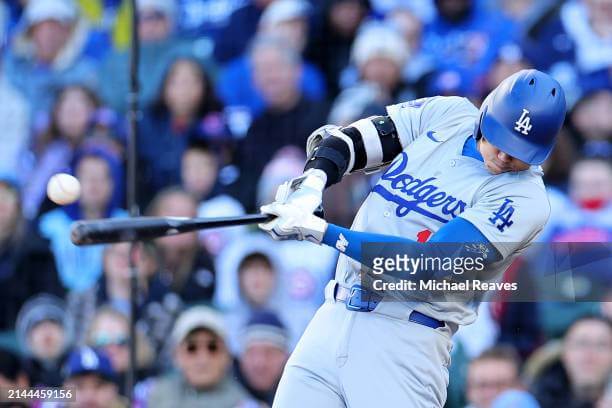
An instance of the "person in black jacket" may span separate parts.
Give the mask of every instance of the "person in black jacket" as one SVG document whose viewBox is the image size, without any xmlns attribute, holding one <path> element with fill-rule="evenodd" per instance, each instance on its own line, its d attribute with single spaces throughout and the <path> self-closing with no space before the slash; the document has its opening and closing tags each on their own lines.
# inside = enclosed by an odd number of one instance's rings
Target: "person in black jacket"
<svg viewBox="0 0 612 408">
<path fill-rule="evenodd" d="M 165 237 L 155 240 L 155 244 L 160 253 L 161 273 L 160 279 L 169 286 L 170 291 L 176 293 L 183 302 L 187 304 L 210 302 L 214 294 L 215 282 L 215 271 L 213 261 L 203 246 L 199 244 L 197 233 L 193 232 Z M 159 192 L 150 204 L 148 215 L 154 216 L 197 217 L 197 203 L 193 197 L 180 187 L 169 187 Z"/>
<path fill-rule="evenodd" d="M 612 322 L 604 317 L 596 316 L 586 316 L 576 320 L 568 329 L 563 339 L 561 358 L 543 369 L 541 373 L 536 378 L 532 387 L 532 391 L 542 408 L 564 407 L 569 408 L 585 408 L 594 407 L 597 401 L 603 396 L 607 382 L 612 372 Z"/>
<path fill-rule="evenodd" d="M 27 299 L 36 294 L 44 292 L 63 297 L 64 291 L 59 280 L 53 255 L 50 251 L 48 242 L 44 239 L 33 229 L 28 226 L 22 216 L 20 197 L 17 184 L 7 178 L 0 178 L 0 297 L 2 304 L 0 311 L 0 331 L 13 330 L 18 312 Z"/>
<path fill-rule="evenodd" d="M 256 39 L 252 45 L 251 54 L 255 85 L 266 101 L 267 108 L 252 123 L 238 150 L 238 163 L 241 171 L 238 190 L 235 194 L 247 209 L 253 210 L 255 206 L 255 188 L 262 171 L 279 149 L 291 145 L 305 149 L 307 139 L 312 130 L 323 125 L 328 113 L 328 107 L 326 103 L 311 101 L 304 96 L 299 85 L 302 61 L 296 50 L 290 47 L 280 38 L 273 36 L 263 36 Z"/>
<path fill-rule="evenodd" d="M 289 355 L 289 337 L 285 326 L 274 312 L 266 311 L 261 311 L 253 314 L 244 329 L 243 349 L 241 354 L 234 364 L 235 376 L 248 392 L 256 399 L 271 406 L 284 367 Z"/>
</svg>

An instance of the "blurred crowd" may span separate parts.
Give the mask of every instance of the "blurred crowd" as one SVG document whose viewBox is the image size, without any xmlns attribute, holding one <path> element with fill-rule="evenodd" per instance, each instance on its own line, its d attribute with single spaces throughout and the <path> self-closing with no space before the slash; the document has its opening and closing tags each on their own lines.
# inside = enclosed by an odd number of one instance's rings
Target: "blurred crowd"
<svg viewBox="0 0 612 408">
<path fill-rule="evenodd" d="M 300 242 L 274 242 L 251 227 L 235 227 L 173 236 L 146 243 L 75 247 L 68 238 L 73 220 L 127 216 L 125 180 L 129 83 L 130 2 L 125 0 L 3 0 L 0 11 L 0 386 L 75 386 L 81 406 L 122 407 L 133 391 L 136 407 L 254 407 L 270 405 L 285 361 L 323 298 L 323 287 L 333 274 L 336 255 L 331 249 Z M 553 212 L 540 243 L 609 243 L 612 233 L 612 0 L 137 0 L 140 83 L 137 149 L 137 198 L 142 214 L 159 216 L 214 217 L 247 214 L 273 199 L 277 184 L 302 173 L 306 136 L 325 123 L 344 125 L 366 116 L 384 113 L 385 105 L 433 95 L 461 95 L 478 104 L 508 74 L 530 67 L 549 72 L 564 86 L 569 110 L 553 156 L 543 166 Z M 612 407 L 612 267 L 609 259 L 592 268 L 592 277 L 568 290 L 568 302 L 521 302 L 499 299 L 481 304 L 478 322 L 456 333 L 447 407 Z M 327 221 L 348 226 L 375 179 L 376 174 L 350 176 L 327 192 L 324 203 Z M 82 194 L 78 202 L 59 208 L 46 198 L 46 181 L 57 172 L 71 173 L 81 181 Z M 129 362 L 130 264 L 135 264 L 138 286 L 136 305 L 136 384 L 133 390 L 125 389 Z M 539 259 L 519 259 L 507 274 L 537 276 Z"/>
</svg>

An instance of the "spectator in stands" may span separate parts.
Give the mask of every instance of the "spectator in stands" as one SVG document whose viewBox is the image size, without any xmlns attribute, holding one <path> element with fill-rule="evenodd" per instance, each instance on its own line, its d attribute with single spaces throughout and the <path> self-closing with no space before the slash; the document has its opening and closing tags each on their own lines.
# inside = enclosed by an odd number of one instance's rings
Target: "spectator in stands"
<svg viewBox="0 0 612 408">
<path fill-rule="evenodd" d="M 607 89 L 603 88 L 593 90 L 585 94 L 576 104 L 572 110 L 570 118 L 572 126 L 576 137 L 582 146 L 582 150 L 585 155 L 599 157 L 610 160 L 612 157 L 612 117 L 608 114 L 612 109 L 612 87 Z"/>
<path fill-rule="evenodd" d="M 254 0 L 247 3 L 233 12 L 230 16 L 227 25 L 219 32 L 214 49 L 214 60 L 221 64 L 224 64 L 231 60 L 240 56 L 245 52 L 247 46 L 255 34 L 259 20 L 263 12 L 274 0 Z"/>
<path fill-rule="evenodd" d="M 139 71 L 140 85 L 139 106 L 147 106 L 154 102 L 161 87 L 166 69 L 173 60 L 182 55 L 196 55 L 196 51 L 191 42 L 183 40 L 176 35 L 177 13 L 175 0 L 137 0 L 137 8 L 139 19 L 138 35 L 141 42 Z M 129 64 L 129 50 L 117 50 L 109 55 L 104 62 L 100 73 L 101 81 L 112 82 L 113 86 L 106 86 L 101 88 L 101 94 L 105 102 L 113 108 L 120 112 L 125 112 L 128 104 L 129 76 L 127 75 Z M 208 61 L 203 55 L 202 60 Z"/>
<path fill-rule="evenodd" d="M 0 348 L 0 387 L 5 389 L 8 388 L 27 387 L 29 384 L 29 380 L 21 359 L 14 351 L 3 348 Z"/>
<path fill-rule="evenodd" d="M 226 343 L 226 335 L 222 316 L 217 312 L 207 307 L 201 306 L 195 306 L 183 312 L 176 322 L 171 335 L 177 372 L 161 377 L 154 382 L 148 396 L 148 406 L 152 408 L 172 406 L 206 406 L 222 408 L 232 408 L 247 400 L 247 393 L 237 381 L 231 377 L 230 372 L 232 358 Z"/>
<path fill-rule="evenodd" d="M 558 78 L 565 91 L 570 106 L 578 99 L 585 90 L 601 87 L 610 87 L 611 83 L 609 70 L 612 65 L 612 45 L 610 41 L 612 22 L 609 1 L 586 0 L 584 1 L 569 1 L 551 4 L 533 24 L 527 32 L 522 45 L 523 50 L 536 69 L 549 71 Z"/>
<path fill-rule="evenodd" d="M 139 133 L 138 148 L 142 184 L 145 189 L 141 195 L 142 203 L 148 203 L 154 194 L 161 189 L 181 182 L 181 158 L 190 141 L 197 139 L 221 139 L 227 134 L 223 116 L 221 112 L 222 107 L 215 96 L 211 80 L 199 62 L 192 58 L 178 58 L 170 64 L 157 100 L 144 114 Z"/>
<path fill-rule="evenodd" d="M 228 344 L 233 351 L 239 351 L 241 346 L 242 330 L 253 313 L 262 310 L 271 310 L 281 314 L 280 298 L 283 287 L 280 281 L 281 267 L 280 260 L 276 252 L 271 250 L 269 240 L 259 234 L 247 234 L 227 246 L 217 259 L 217 265 L 219 269 L 219 278 L 215 298 L 215 305 L 226 314 L 226 318 L 228 329 Z"/>
<path fill-rule="evenodd" d="M 500 48 L 495 61 L 491 67 L 484 80 L 485 82 L 483 92 L 480 97 L 481 101 L 507 77 L 523 69 L 530 69 L 531 66 L 524 56 L 520 48 L 517 44 L 506 44 Z"/>
<path fill-rule="evenodd" d="M 471 361 L 468 367 L 466 394 L 470 408 L 489 408 L 495 399 L 506 390 L 521 388 L 520 379 L 520 360 L 518 355 L 514 349 L 509 347 L 499 346 L 484 351 L 482 354 Z"/>
<path fill-rule="evenodd" d="M 26 300 L 36 294 L 44 292 L 62 296 L 64 291 L 59 280 L 53 256 L 49 248 L 49 243 L 40 236 L 37 231 L 27 225 L 22 215 L 18 187 L 13 180 L 0 177 L 0 297 L 2 304 L 0 311 L 0 331 L 12 330 L 18 313 Z"/>
<path fill-rule="evenodd" d="M 73 173 L 79 180 L 81 184 L 81 195 L 78 201 L 73 204 L 55 209 L 43 215 L 40 219 L 40 233 L 51 241 L 51 248 L 55 256 L 60 277 L 64 287 L 72 291 L 80 292 L 93 287 L 102 274 L 102 264 L 103 246 L 76 247 L 70 240 L 70 227 L 73 221 L 81 219 L 94 219 L 110 217 L 122 217 L 126 215 L 125 211 L 119 208 L 122 194 L 121 184 L 122 180 L 122 171 L 119 158 L 101 146 L 88 148 L 77 153 L 72 167 Z"/>
<path fill-rule="evenodd" d="M 232 351 L 240 352 L 242 329 L 255 311 L 267 310 L 276 313 L 287 327 L 290 347 L 294 346 L 322 301 L 324 287 L 331 274 L 336 258 L 332 251 L 320 251 L 320 248 L 311 249 L 302 243 L 280 243 L 271 247 L 269 239 L 257 233 L 244 235 L 226 246 L 217 258 L 217 286 L 215 296 L 215 305 L 227 314 L 228 341 Z"/>
<path fill-rule="evenodd" d="M 9 175 L 16 178 L 20 173 L 22 165 L 22 159 L 29 145 L 30 139 L 30 103 L 24 96 L 8 79 L 4 74 L 2 57 L 0 59 L 0 101 L 10 101 L 10 103 L 4 103 L 0 104 L 0 128 L 4 130 L 0 134 L 0 144 L 3 148 L 3 157 L 0 163 L 0 174 Z M 6 50 L 6 39 L 5 34 L 6 27 L 2 21 L 2 9 L 0 9 L 0 55 L 4 54 Z M 0 7 L 5 6 L 4 2 Z"/>
<path fill-rule="evenodd" d="M 188 145 L 181 158 L 181 179 L 183 188 L 195 198 L 197 202 L 201 202 L 213 198 L 217 195 L 220 188 L 218 179 L 219 173 L 220 158 L 210 145 L 202 141 L 194 141 Z"/>
<path fill-rule="evenodd" d="M 48 123 L 36 136 L 32 144 L 32 170 L 25 179 L 24 198 L 24 211 L 27 217 L 31 219 L 48 209 L 49 205 L 45 202 L 47 182 L 53 174 L 66 170 L 74 157 L 75 151 L 94 135 L 94 128 L 100 125 L 96 119 L 96 114 L 101 107 L 97 95 L 84 85 L 73 84 L 62 88 L 58 92 L 52 109 L 49 114 Z M 110 137 L 101 136 L 96 139 L 102 142 L 112 143 Z M 110 134 L 109 128 L 106 134 Z"/>
<path fill-rule="evenodd" d="M 43 386 L 56 387 L 61 385 L 62 381 L 61 368 L 66 356 L 66 350 L 71 346 L 71 335 L 64 302 L 55 296 L 43 294 L 35 296 L 26 302 L 18 315 L 16 323 L 16 333 L 18 341 L 26 356 L 26 365 L 29 378 L 32 386 Z"/>
<path fill-rule="evenodd" d="M 612 235 L 612 167 L 608 160 L 584 158 L 577 161 L 571 169 L 567 195 L 556 189 L 549 187 L 548 192 L 551 208 L 550 219 L 538 239 L 544 242 L 610 242 Z M 604 267 L 600 272 L 596 263 L 587 268 L 580 268 L 583 276 L 578 279 L 585 279 L 590 284 L 579 291 L 570 294 L 560 291 L 560 295 L 567 295 L 571 302 L 544 302 L 539 305 L 541 315 L 542 326 L 548 336 L 560 336 L 574 320 L 585 314 L 594 313 L 598 305 L 585 301 L 575 301 L 577 297 L 583 300 L 592 300 L 597 298 L 596 292 L 603 286 L 609 286 L 612 279 L 609 268 Z M 531 260 L 530 269 L 535 276 L 541 276 L 547 265 L 552 265 L 552 258 L 555 254 L 555 248 L 563 249 L 553 246 L 551 251 L 540 251 L 541 256 Z M 581 255 L 579 251 L 589 251 L 589 246 L 582 245 L 575 248 L 572 255 L 578 266 L 590 258 L 597 259 L 587 252 Z M 571 275 L 554 277 L 558 288 L 567 287 L 578 275 Z"/>
<path fill-rule="evenodd" d="M 260 20 L 257 35 L 276 37 L 285 41 L 287 45 L 300 54 L 303 53 L 308 38 L 309 22 L 311 7 L 306 0 L 277 0 L 267 7 Z M 247 108 L 253 118 L 257 116 L 266 108 L 266 102 L 253 83 L 253 64 L 247 52 L 239 57 L 229 62 L 222 70 L 217 86 L 220 96 L 227 106 L 243 106 Z M 325 95 L 325 82 L 318 68 L 304 60 L 301 65 L 300 86 L 304 95 L 313 100 L 321 100 Z"/>
<path fill-rule="evenodd" d="M 612 323 L 605 318 L 594 316 L 587 316 L 578 319 L 568 329 L 563 339 L 563 346 L 560 358 L 542 369 L 533 385 L 533 391 L 542 408 L 592 406 L 603 394 L 612 370 Z"/>
<path fill-rule="evenodd" d="M 102 351 L 93 349 L 88 347 L 81 347 L 73 351 L 68 358 L 65 368 L 66 377 L 63 386 L 73 388 L 76 398 L 76 402 L 73 406 L 82 407 L 88 407 L 101 408 L 105 407 L 114 408 L 123 408 L 128 406 L 127 402 L 120 395 L 118 391 L 117 381 L 117 377 L 110 360 Z"/>
<path fill-rule="evenodd" d="M 321 69 L 326 80 L 328 95 L 335 97 L 340 89 L 341 73 L 348 64 L 350 59 L 351 49 L 359 27 L 369 13 L 369 2 L 365 0 L 332 0 L 324 3 L 321 13 L 323 20 L 320 27 L 313 27 L 313 39 L 306 55 L 308 59 L 312 61 Z"/>
<path fill-rule="evenodd" d="M 475 0 L 436 0 L 437 17 L 426 27 L 423 39 L 424 51 L 432 57 L 437 67 L 437 72 L 429 82 L 428 95 L 443 94 L 477 95 L 481 94 L 482 77 L 488 72 L 498 53 L 499 47 L 512 40 L 514 35 L 514 25 L 498 11 L 488 10 L 482 2 Z"/>
<path fill-rule="evenodd" d="M 244 209 L 239 202 L 226 193 L 226 187 L 220 179 L 221 161 L 223 160 L 219 151 L 212 143 L 195 140 L 190 143 L 183 154 L 181 162 L 181 176 L 183 188 L 199 202 L 198 217 L 223 217 L 244 215 Z M 236 239 L 246 231 L 246 226 L 202 230 L 198 232 L 201 242 L 209 253 L 214 256 L 218 254 L 229 241 Z"/>
<path fill-rule="evenodd" d="M 399 2 L 385 15 L 385 22 L 396 29 L 403 37 L 408 46 L 410 58 L 405 62 L 402 72 L 402 76 L 405 82 L 413 87 L 417 98 L 428 96 L 425 88 L 428 76 L 431 75 L 435 68 L 434 63 L 430 55 L 426 55 L 423 51 L 422 43 L 423 31 L 425 22 L 422 10 L 419 10 L 419 3 L 407 3 Z"/>
<path fill-rule="evenodd" d="M 251 52 L 254 69 L 254 82 L 266 101 L 267 109 L 253 121 L 244 139 L 238 155 L 238 163 L 241 168 L 239 197 L 247 209 L 253 209 L 257 181 L 263 169 L 278 149 L 288 145 L 292 145 L 304 148 L 308 135 L 323 124 L 327 115 L 327 107 L 325 103 L 311 101 L 300 90 L 299 83 L 301 59 L 298 53 L 279 39 L 266 37 L 255 40 Z"/>
<path fill-rule="evenodd" d="M 351 58 L 356 67 L 358 78 L 356 83 L 339 94 L 330 113 L 330 122 L 342 125 L 346 125 L 362 117 L 377 114 L 385 114 L 385 106 L 402 101 L 415 99 L 416 95 L 415 91 L 411 89 L 406 89 L 402 76 L 402 71 L 409 56 L 409 50 L 404 38 L 400 33 L 387 25 L 373 23 L 363 28 L 355 40 L 351 54 Z M 360 98 L 356 95 L 365 95 Z"/>
<path fill-rule="evenodd" d="M 55 89 L 65 84 L 78 82 L 93 87 L 97 84 L 96 72 L 97 64 L 88 54 L 90 31 L 79 17 L 77 8 L 72 0 L 34 0 L 28 2 L 23 17 L 23 32 L 18 34 L 11 45 L 4 67 L 9 80 L 23 93 L 32 105 L 32 114 L 36 115 L 46 111 L 50 108 Z M 96 49 L 98 45 L 92 45 L 90 49 Z"/>
<path fill-rule="evenodd" d="M 127 395 L 127 391 L 125 388 L 125 381 L 129 364 L 129 321 L 127 315 L 107 305 L 98 309 L 92 320 L 89 330 L 87 344 L 93 348 L 102 350 L 109 357 L 113 369 L 117 375 L 120 394 Z M 150 369 L 153 364 L 154 355 L 152 347 L 145 334 L 137 328 L 136 335 L 137 349 L 136 364 L 136 381 L 141 380 L 150 374 Z"/>
<path fill-rule="evenodd" d="M 107 246 L 104 251 L 103 262 L 104 273 L 97 286 L 97 305 L 108 304 L 127 315 L 130 309 L 130 275 L 129 260 L 131 244 L 127 243 L 118 243 Z M 158 273 L 160 268 L 159 255 L 154 245 L 150 243 L 138 243 L 135 249 L 135 265 L 138 275 L 139 290 L 137 315 L 140 316 L 150 303 L 161 301 L 169 291 L 169 285 L 162 280 Z"/>
<path fill-rule="evenodd" d="M 208 253 L 199 245 L 197 233 L 194 232 L 156 239 L 156 245 L 161 253 L 162 272 L 163 278 L 169 282 L 172 291 L 176 292 L 185 303 L 205 302 L 211 300 L 215 289 L 215 275 L 213 263 Z M 149 215 L 156 216 L 164 216 L 195 217 L 197 213 L 197 203 L 190 194 L 179 187 L 171 187 L 159 192 L 150 205 Z"/>
<path fill-rule="evenodd" d="M 236 371 L 238 379 L 254 398 L 271 406 L 284 367 L 289 355 L 289 338 L 285 327 L 274 313 L 262 311 L 252 316 L 244 329 L 242 353 L 236 363 Z"/>
<path fill-rule="evenodd" d="M 569 179 L 568 196 L 564 196 L 555 190 L 550 190 L 551 208 L 551 217 L 540 239 L 555 242 L 608 242 L 612 233 L 612 167 L 609 161 L 597 158 L 584 158 L 577 161 L 572 168 Z"/>
</svg>

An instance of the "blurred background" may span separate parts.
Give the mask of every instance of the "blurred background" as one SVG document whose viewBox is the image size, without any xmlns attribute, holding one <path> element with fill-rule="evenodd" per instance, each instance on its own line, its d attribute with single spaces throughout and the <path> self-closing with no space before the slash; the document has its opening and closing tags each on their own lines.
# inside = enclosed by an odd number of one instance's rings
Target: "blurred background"
<svg viewBox="0 0 612 408">
<path fill-rule="evenodd" d="M 137 302 L 137 383 L 133 391 L 124 387 L 129 358 L 129 244 L 75 248 L 69 240 L 69 226 L 74 220 L 127 216 L 125 175 L 129 76 L 130 6 L 126 0 L 2 0 L 0 14 L 0 386 L 74 386 L 79 394 L 78 406 L 125 407 L 132 391 L 136 407 L 196 406 L 221 407 L 269 406 L 286 360 L 323 297 L 323 286 L 332 276 L 337 256 L 333 250 L 299 242 L 272 242 L 254 228 L 238 227 L 174 236 L 135 246 L 139 291 Z M 432 95 L 462 95 L 478 105 L 503 78 L 523 68 L 534 68 L 550 73 L 564 86 L 569 110 L 556 149 L 544 166 L 552 213 L 540 242 L 610 242 L 612 231 L 612 0 L 137 0 L 138 35 L 141 42 L 139 80 L 141 84 L 137 167 L 138 203 L 143 214 L 210 217 L 246 214 L 272 200 L 278 184 L 302 172 L 306 137 L 324 123 L 345 125 L 362 117 L 384 113 L 386 105 Z M 601 280 L 573 288 L 567 302 L 514 302 L 502 298 L 481 304 L 478 322 L 455 335 L 447 407 L 612 407 L 612 268 L 593 271 Z M 377 176 L 353 175 L 325 193 L 327 220 L 347 227 Z M 72 205 L 57 207 L 46 198 L 46 181 L 58 171 L 74 174 L 82 183 L 82 198 Z M 507 274 L 537 277 L 542 265 L 526 256 L 513 265 Z M 596 289 L 607 302 L 583 301 Z"/>
</svg>

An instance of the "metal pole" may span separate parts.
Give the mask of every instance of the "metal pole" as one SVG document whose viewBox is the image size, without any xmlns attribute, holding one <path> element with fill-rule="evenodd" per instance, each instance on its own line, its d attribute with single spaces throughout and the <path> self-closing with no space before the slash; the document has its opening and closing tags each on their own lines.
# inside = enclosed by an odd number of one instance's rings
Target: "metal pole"
<svg viewBox="0 0 612 408">
<path fill-rule="evenodd" d="M 131 217 L 140 216 L 136 195 L 136 177 L 138 122 L 139 114 L 138 106 L 139 84 L 138 78 L 139 56 L 138 19 L 136 0 L 130 0 L 131 14 L 131 33 L 129 74 L 130 84 L 128 96 L 128 111 L 129 127 L 127 153 L 127 184 L 127 206 Z M 129 352 L 130 358 L 128 370 L 126 377 L 126 391 L 129 402 L 129 406 L 133 406 L 134 396 L 134 387 L 136 379 L 136 368 L 137 364 L 136 357 L 137 352 L 136 335 L 136 325 L 138 301 L 138 273 L 136 263 L 136 242 L 132 242 L 129 256 L 130 278 L 130 304 L 129 327 Z"/>
</svg>

